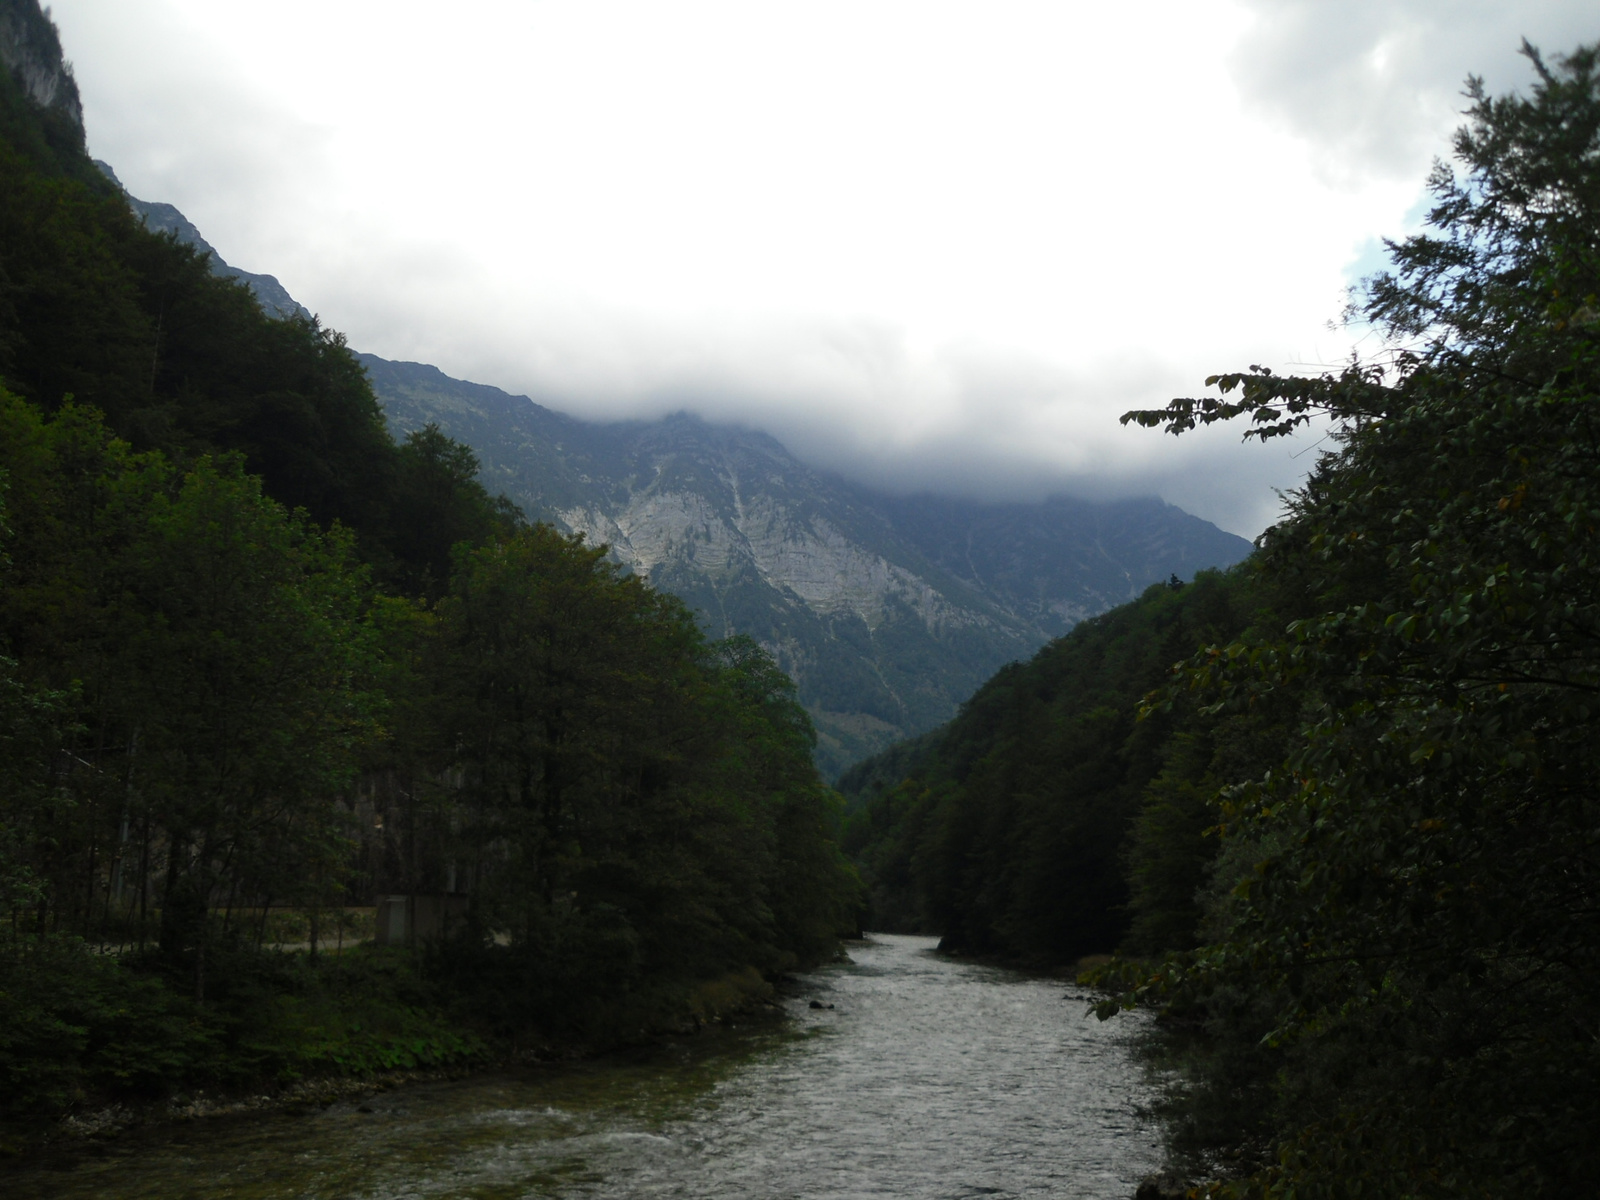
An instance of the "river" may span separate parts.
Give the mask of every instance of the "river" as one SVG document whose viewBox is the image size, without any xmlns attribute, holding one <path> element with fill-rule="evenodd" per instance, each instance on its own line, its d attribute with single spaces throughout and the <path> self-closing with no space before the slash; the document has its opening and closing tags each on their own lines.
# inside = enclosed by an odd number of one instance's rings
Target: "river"
<svg viewBox="0 0 1600 1200">
<path fill-rule="evenodd" d="M 1156 1131 L 1137 1111 L 1143 1086 L 1127 1051 L 1125 1020 L 1102 1024 L 1085 1014 L 1087 997 L 1074 987 L 937 956 L 931 939 L 877 935 L 851 947 L 851 961 L 803 976 L 804 993 L 787 1001 L 788 1019 L 720 1028 L 645 1051 L 570 1066 L 405 1087 L 358 1102 L 335 1105 L 314 1115 L 225 1118 L 176 1126 L 154 1137 L 129 1138 L 51 1168 L 0 1173 L 0 1189 L 9 1200 L 88 1198 L 394 1200 L 571 1197 L 707 1200 L 1029 1197 L 1126 1200 L 1159 1159 Z"/>
</svg>

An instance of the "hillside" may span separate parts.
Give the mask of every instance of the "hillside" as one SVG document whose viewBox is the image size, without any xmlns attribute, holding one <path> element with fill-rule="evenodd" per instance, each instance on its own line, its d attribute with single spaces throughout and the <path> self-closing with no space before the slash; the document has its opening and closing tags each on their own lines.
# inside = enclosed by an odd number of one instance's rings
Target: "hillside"
<svg viewBox="0 0 1600 1200">
<path fill-rule="evenodd" d="M 339 335 L 300 313 L 264 312 L 254 276 L 231 276 L 174 211 L 138 210 L 173 223 L 155 230 L 86 154 L 76 92 L 53 25 L 34 0 L 0 0 L 0 996 L 0 1158 L 66 1114 L 190 1093 L 262 1095 L 292 1080 L 471 1064 L 533 1045 L 595 1046 L 701 1021 L 767 994 L 769 977 L 833 957 L 838 933 L 854 929 L 855 876 L 833 841 L 836 798 L 816 771 L 810 726 L 788 680 L 748 638 L 710 643 L 687 608 L 575 538 L 522 520 L 482 488 L 473 452 L 430 427 L 393 439 L 364 370 Z M 363 929 L 350 912 L 382 904 L 393 920 Z"/>
<path fill-rule="evenodd" d="M 1140 720 L 1141 701 L 1167 681 L 1172 664 L 1200 645 L 1233 639 L 1245 629 L 1263 594 L 1243 567 L 1230 573 L 1202 572 L 1190 585 L 1155 584 L 1136 600 L 1081 623 L 1023 663 L 1009 666 L 984 683 L 953 721 L 918 739 L 899 744 L 852 767 L 837 783 L 847 802 L 845 846 L 864 873 L 871 927 L 941 934 L 945 947 L 1048 966 L 1127 945 L 1144 952 L 1192 944 L 1198 920 L 1196 896 L 1207 862 L 1192 844 L 1210 821 L 1204 803 L 1192 786 L 1174 803 L 1173 780 L 1202 775 L 1219 755 L 1235 767 L 1253 756 L 1264 723 L 1203 721 L 1185 707 Z M 1164 831 L 1139 843 L 1140 862 L 1126 859 L 1131 839 L 1159 807 Z M 1150 790 L 1159 777 L 1168 789 L 1154 802 Z"/>
<path fill-rule="evenodd" d="M 711 636 L 751 635 L 794 677 L 818 734 L 817 763 L 829 777 L 900 739 L 927 731 L 953 716 L 962 702 L 1001 665 L 1024 657 L 1085 618 L 1132 599 L 1149 584 L 1240 561 L 1250 544 L 1153 497 L 1098 503 L 1059 496 L 1038 504 L 987 504 L 954 497 L 885 495 L 806 466 L 770 436 L 677 414 L 654 422 L 587 423 L 497 388 L 452 378 L 432 366 L 358 354 L 393 434 L 400 438 L 433 425 L 475 452 L 484 484 L 535 518 L 609 547 L 616 562 L 687 602 Z M 127 194 L 108 164 L 96 163 L 144 226 L 201 252 L 214 275 L 244 284 L 269 316 L 306 318 L 306 310 L 272 277 L 229 265 L 177 208 Z"/>
<path fill-rule="evenodd" d="M 688 602 L 713 634 L 747 633 L 772 651 L 795 680 L 819 733 L 819 760 L 828 774 L 948 719 L 985 678 L 1088 617 L 1133 598 L 1151 583 L 1238 561 L 1250 551 L 1248 542 L 1151 497 L 1102 504 L 1059 497 L 1040 504 L 986 504 L 951 497 L 890 497 L 810 468 L 767 435 L 678 415 L 651 422 L 588 423 L 494 388 L 453 379 L 432 367 L 360 355 L 393 428 L 405 432 L 433 423 L 478 453 L 486 485 L 515 501 L 527 515 L 609 545 L 620 562 Z"/>
</svg>

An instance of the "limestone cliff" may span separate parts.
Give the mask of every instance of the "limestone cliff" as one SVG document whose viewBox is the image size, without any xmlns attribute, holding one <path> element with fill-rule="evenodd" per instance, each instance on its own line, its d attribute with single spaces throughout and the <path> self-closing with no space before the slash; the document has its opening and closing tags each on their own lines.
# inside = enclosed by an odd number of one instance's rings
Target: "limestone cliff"
<svg viewBox="0 0 1600 1200">
<path fill-rule="evenodd" d="M 40 108 L 59 115 L 76 131 L 79 145 L 83 138 L 83 118 L 80 95 L 69 64 L 65 62 L 58 34 L 47 13 L 41 10 L 35 0 L 0 0 L 0 62 L 11 74 L 28 100 Z"/>
<path fill-rule="evenodd" d="M 498 389 L 450 378 L 432 366 L 360 356 L 397 437 L 432 422 L 479 454 L 485 486 L 510 498 L 529 515 L 609 546 L 617 561 L 688 603 L 712 637 L 746 633 L 768 648 L 794 680 L 819 732 L 818 762 L 830 775 L 905 737 L 923 732 L 949 719 L 972 692 L 1006 662 L 1022 658 L 1078 621 L 1135 597 L 1148 584 L 1235 562 L 1250 552 L 1248 543 L 1152 497 L 1103 505 L 1061 497 L 1039 504 L 994 505 L 947 497 L 891 497 L 810 468 L 763 433 L 706 423 L 684 413 L 653 422 L 586 423 Z M 250 275 L 227 265 L 176 207 L 126 196 L 143 221 L 209 253 L 213 271 L 242 278 L 275 316 L 305 312 L 271 276 Z"/>
<path fill-rule="evenodd" d="M 432 367 L 360 356 L 397 433 L 433 422 L 480 454 L 485 482 L 538 518 L 610 546 L 618 561 L 691 604 L 712 636 L 747 633 L 768 647 L 794 679 L 819 731 L 819 761 L 830 772 L 950 718 L 961 702 L 1002 664 L 1027 655 L 1083 618 L 1130 599 L 1151 583 L 1237 562 L 1250 544 L 1152 497 L 1103 505 L 1061 497 L 1041 504 L 988 505 L 949 497 L 888 497 L 805 466 L 767 435 L 678 415 L 653 422 L 585 423 L 493 388 L 452 379 Z"/>
</svg>

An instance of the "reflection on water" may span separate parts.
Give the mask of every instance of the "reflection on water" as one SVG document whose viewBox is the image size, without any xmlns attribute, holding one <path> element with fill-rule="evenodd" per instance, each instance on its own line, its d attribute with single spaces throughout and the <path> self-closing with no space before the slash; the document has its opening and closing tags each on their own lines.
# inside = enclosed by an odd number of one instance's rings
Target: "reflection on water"
<svg viewBox="0 0 1600 1200">
<path fill-rule="evenodd" d="M 1128 1197 L 1157 1160 L 1155 1131 L 1134 1113 L 1140 1085 L 1122 1040 L 1127 1029 L 1088 1018 L 1077 989 L 936 957 L 930 939 L 880 935 L 851 949 L 854 962 L 812 973 L 786 1024 L 713 1032 L 630 1058 L 396 1090 L 368 1100 L 371 1114 L 345 1103 L 313 1116 L 277 1116 L 181 1126 L 155 1143 L 117 1145 L 62 1170 L 0 1174 L 0 1191 L 10 1198 L 361 1198 L 682 1197 L 688 1200 L 794 1198 Z M 812 1010 L 812 998 L 835 1007 Z"/>
</svg>

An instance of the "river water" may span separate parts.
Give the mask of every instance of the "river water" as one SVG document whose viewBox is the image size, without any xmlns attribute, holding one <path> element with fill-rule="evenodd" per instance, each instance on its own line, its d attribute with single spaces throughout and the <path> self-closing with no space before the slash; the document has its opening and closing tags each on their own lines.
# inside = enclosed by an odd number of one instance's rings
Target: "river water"
<svg viewBox="0 0 1600 1200">
<path fill-rule="evenodd" d="M 508 1200 L 526 1197 L 664 1198 L 745 1200 L 883 1198 L 1059 1197 L 1126 1200 L 1159 1159 L 1156 1131 L 1136 1113 L 1143 1087 L 1126 1045 L 1126 1019 L 1103 1024 L 1085 1014 L 1087 997 L 1072 986 L 937 957 L 932 939 L 877 935 L 851 947 L 851 961 L 805 975 L 803 993 L 787 1001 L 788 1018 L 711 1031 L 647 1051 L 585 1064 L 396 1089 L 371 1098 L 363 1114 L 355 1101 L 303 1116 L 277 1115 L 194 1122 L 133 1144 L 132 1138 L 52 1168 L 0 1174 L 0 1191 L 10 1200 L 94 1198 L 315 1198 Z"/>
</svg>

